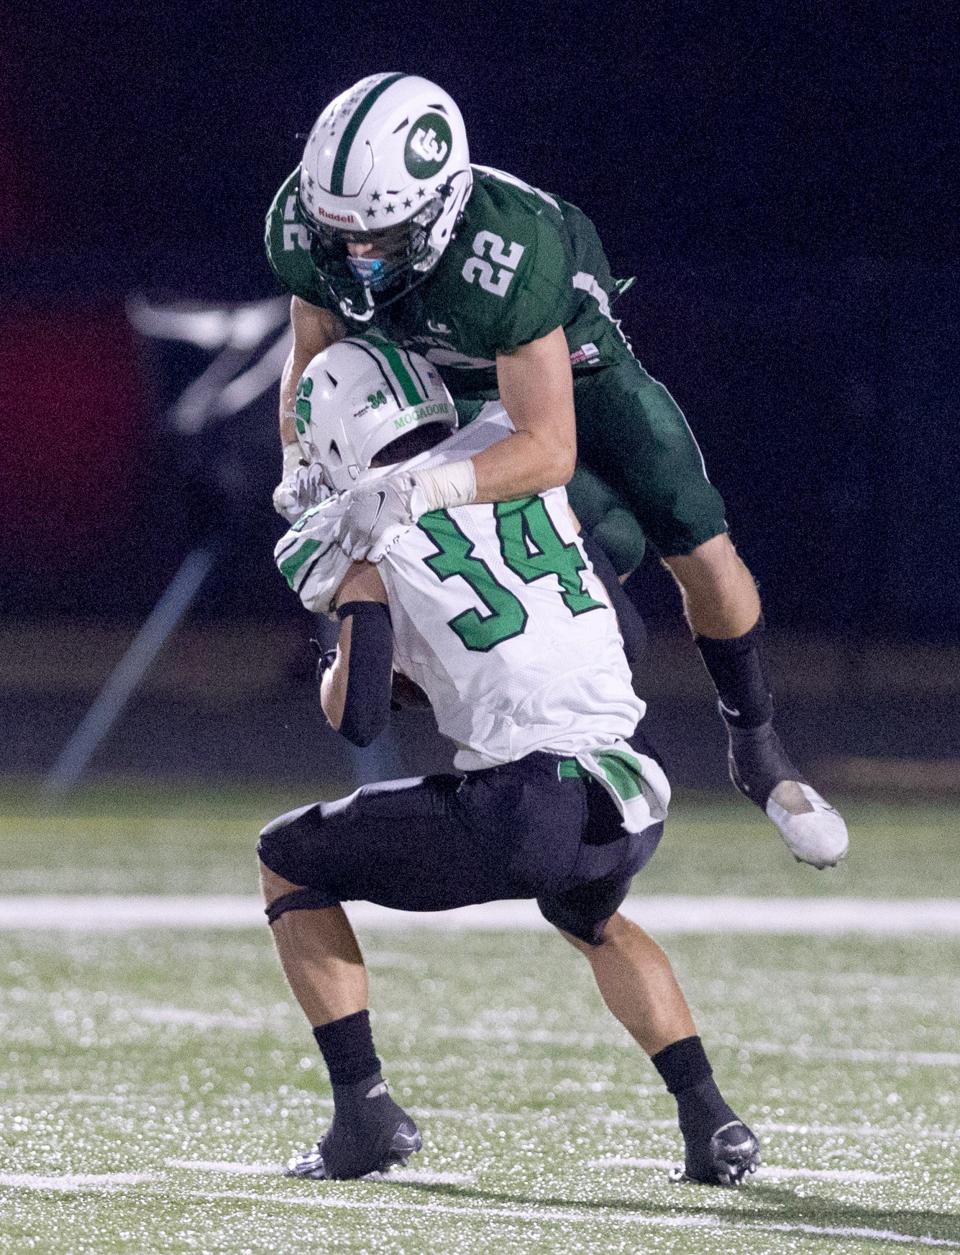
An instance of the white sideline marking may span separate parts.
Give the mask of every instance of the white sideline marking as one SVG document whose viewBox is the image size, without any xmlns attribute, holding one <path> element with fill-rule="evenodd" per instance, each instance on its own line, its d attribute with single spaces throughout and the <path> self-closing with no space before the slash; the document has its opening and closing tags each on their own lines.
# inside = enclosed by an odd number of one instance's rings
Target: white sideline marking
<svg viewBox="0 0 960 1255">
<path fill-rule="evenodd" d="M 458 1185 L 471 1186 L 476 1184 L 477 1178 L 475 1174 L 446 1172 L 436 1172 L 417 1169 L 397 1168 L 385 1173 L 371 1173 L 366 1175 L 365 1180 L 433 1185 Z"/>
<path fill-rule="evenodd" d="M 0 1186 L 15 1188 L 72 1192 L 80 1190 L 113 1189 L 155 1182 L 161 1178 L 156 1174 L 121 1173 L 44 1175 L 0 1173 Z"/>
<path fill-rule="evenodd" d="M 241 1176 L 282 1176 L 282 1167 L 277 1163 L 257 1163 L 247 1164 L 231 1162 L 177 1159 L 178 1158 L 166 1158 L 163 1163 L 166 1168 Z"/>
<path fill-rule="evenodd" d="M 883 1127 L 866 1124 L 857 1125 L 765 1122 L 761 1121 L 752 1127 L 763 1133 L 795 1134 L 805 1136 L 837 1136 L 861 1139 L 872 1139 L 878 1137 L 895 1137 L 907 1144 L 918 1141 L 960 1141 L 960 1129 L 942 1129 L 922 1127 L 911 1127 L 908 1132 L 902 1127 Z"/>
<path fill-rule="evenodd" d="M 783 1166 L 761 1165 L 751 1179 L 764 1180 L 805 1179 L 830 1182 L 859 1183 L 886 1181 L 893 1179 L 893 1175 L 864 1170 L 788 1168 Z M 630 1168 L 668 1170 L 676 1166 L 677 1160 L 613 1156 L 588 1161 L 586 1166 L 593 1168 Z"/>
<path fill-rule="evenodd" d="M 960 901 L 949 899 L 882 900 L 846 898 L 753 898 L 664 895 L 627 898 L 622 912 L 652 932 L 699 934 L 741 933 L 819 935 L 854 933 L 877 936 L 912 934 L 960 935 Z M 254 895 L 9 895 L 0 897 L 0 930 L 25 929 L 102 931 L 107 932 L 141 928 L 244 928 L 265 926 L 262 902 Z M 441 912 L 406 913 L 361 902 L 348 904 L 347 911 L 353 924 L 365 929 L 549 930 L 533 901 L 505 901 Z"/>
<path fill-rule="evenodd" d="M 515 1207 L 485 1202 L 482 1207 L 457 1206 L 447 1203 L 408 1204 L 402 1201 L 366 1201 L 323 1196 L 299 1197 L 292 1195 L 221 1191 L 217 1192 L 183 1191 L 179 1197 L 194 1197 L 206 1200 L 233 1200 L 322 1209 L 388 1213 L 420 1214 L 426 1221 L 439 1214 L 456 1216 L 462 1220 L 516 1219 L 522 1221 L 596 1225 L 601 1218 L 600 1209 L 585 1212 L 555 1207 Z M 900 1243 L 959 1250 L 960 1245 L 950 1240 L 861 1227 L 820 1226 L 796 1223 L 754 1222 L 738 1216 L 730 1221 L 701 1216 L 671 1216 L 629 1213 L 612 1207 L 608 1219 L 619 1226 L 631 1224 L 639 1227 L 712 1230 L 720 1233 L 767 1232 L 802 1233 L 814 1236 L 856 1237 Z M 325 1183 L 311 1183 L 323 1191 Z"/>
<path fill-rule="evenodd" d="M 253 1016 L 243 1016 L 229 1012 L 215 1013 L 164 1005 L 151 1006 L 143 1005 L 131 1009 L 130 1016 L 151 1024 L 180 1026 L 204 1029 L 224 1028 L 242 1031 L 263 1029 L 264 1018 Z"/>
<path fill-rule="evenodd" d="M 812 1046 L 802 1043 L 759 1042 L 721 1039 L 717 1044 L 733 1047 L 740 1053 L 796 1057 L 800 1059 L 817 1058 L 848 1062 L 892 1064 L 953 1068 L 960 1067 L 960 1052 L 937 1052 Z M 609 1033 L 572 1033 L 547 1029 L 523 1029 L 509 1024 L 497 1025 L 474 1025 L 428 1028 L 424 1030 L 436 1038 L 478 1042 L 524 1043 L 573 1047 L 583 1050 L 599 1046 L 636 1049 L 634 1043 L 611 1024 Z"/>
<path fill-rule="evenodd" d="M 783 1044 L 774 1042 L 751 1042 L 746 1044 L 734 1043 L 737 1049 L 765 1055 L 777 1055 L 788 1054 L 801 1058 L 822 1058 L 845 1062 L 903 1064 L 914 1066 L 947 1067 L 960 1067 L 960 1052 L 944 1051 L 911 1051 L 883 1049 L 824 1047 L 802 1043 Z"/>
<path fill-rule="evenodd" d="M 163 1163 L 169 1168 L 238 1176 L 282 1176 L 283 1170 L 279 1164 L 247 1164 L 232 1162 L 187 1160 L 168 1158 Z M 414 1184 L 441 1185 L 473 1185 L 477 1182 L 475 1174 L 444 1172 L 434 1172 L 416 1169 L 397 1168 L 385 1173 L 369 1173 L 364 1179 L 373 1181 L 402 1182 Z"/>
</svg>

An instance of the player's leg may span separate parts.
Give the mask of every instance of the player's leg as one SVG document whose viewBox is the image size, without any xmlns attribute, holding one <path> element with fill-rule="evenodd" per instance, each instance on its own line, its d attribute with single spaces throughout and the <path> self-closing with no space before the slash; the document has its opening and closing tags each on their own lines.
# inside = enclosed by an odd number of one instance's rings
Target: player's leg
<svg viewBox="0 0 960 1255">
<path fill-rule="evenodd" d="M 280 961 L 290 987 L 306 1016 L 327 1067 L 334 1099 L 334 1117 L 330 1128 L 314 1147 L 288 1161 L 288 1175 L 321 1179 L 354 1177 L 402 1163 L 421 1147 L 421 1138 L 412 1119 L 390 1098 L 373 1041 L 369 1017 L 367 973 L 356 938 L 341 905 L 324 905 L 324 894 L 289 881 L 260 862 L 261 886 Z"/>
<path fill-rule="evenodd" d="M 707 478 L 702 457 L 684 417 L 668 392 L 633 361 L 579 381 L 575 389 L 580 457 L 621 493 L 658 549 L 681 589 L 687 618 L 706 667 L 717 690 L 720 711 L 728 730 L 731 776 L 736 787 L 769 815 L 795 857 L 820 867 L 834 864 L 846 854 L 847 834 L 843 820 L 803 778 L 788 757 L 772 724 L 773 706 L 763 662 L 763 623 L 760 602 L 752 576 L 734 549 L 727 532 L 722 499 Z"/>
<path fill-rule="evenodd" d="M 265 902 L 284 972 L 310 1023 L 329 1072 L 334 1101 L 334 1122 L 314 1147 L 289 1161 L 289 1174 L 316 1178 L 355 1177 L 402 1162 L 422 1145 L 414 1121 L 390 1098 L 374 1045 L 367 1006 L 367 977 L 360 950 L 340 902 L 361 899 L 401 905 L 412 901 L 416 886 L 443 885 L 442 877 L 429 880 L 430 851 L 443 827 L 449 797 L 460 781 L 456 776 L 369 786 L 335 803 L 312 805 L 279 817 L 262 831 L 259 846 Z"/>
<path fill-rule="evenodd" d="M 652 1060 L 670 1092 L 676 1097 L 685 1150 L 685 1175 L 691 1179 L 719 1185 L 734 1185 L 759 1163 L 759 1142 L 720 1095 L 688 1005 L 665 953 L 640 927 L 618 912 L 634 875 L 651 859 L 659 843 L 663 823 L 654 824 L 641 833 L 625 834 L 613 801 L 598 782 L 585 783 L 585 818 L 575 878 L 566 887 L 537 901 L 543 914 L 587 958 L 606 1006 Z M 655 757 L 639 730 L 631 741 L 635 749 Z"/>
<path fill-rule="evenodd" d="M 462 776 L 445 775 L 367 786 L 337 802 L 312 805 L 280 817 L 262 831 L 259 847 L 269 914 L 284 967 L 330 1069 L 335 1105 L 334 1124 L 316 1148 L 290 1163 L 295 1176 L 358 1176 L 419 1149 L 420 1139 L 412 1120 L 389 1099 L 381 1079 L 366 1012 L 366 977 L 358 947 L 339 903 L 361 899 L 404 910 L 442 910 L 478 902 L 535 895 L 541 884 L 577 858 L 581 809 L 569 807 L 569 788 L 576 790 L 578 782 L 561 782 L 546 755 L 532 755 L 532 759 Z M 550 814 L 526 785 L 531 774 L 553 780 Z M 543 840 L 529 837 L 535 828 Z"/>
<path fill-rule="evenodd" d="M 297 896 L 305 893 L 304 887 L 288 881 L 260 862 L 261 887 L 281 965 L 293 993 L 312 1026 L 316 1027 L 364 1011 L 368 1005 L 368 980 L 363 958 L 351 926 L 341 906 L 296 906 Z M 278 904 L 293 897 L 293 909 L 278 911 Z M 307 890 L 303 901 L 310 903 L 322 899 L 312 899 Z"/>
<path fill-rule="evenodd" d="M 580 526 L 580 539 L 586 554 L 607 592 L 618 620 L 627 661 L 638 685 L 641 667 L 647 644 L 646 630 L 637 604 L 624 589 L 618 571 L 630 571 L 641 562 L 645 552 L 646 540 L 637 520 L 623 507 L 622 499 L 587 467 L 580 462 L 567 489 L 569 501 Z"/>
<path fill-rule="evenodd" d="M 759 1144 L 755 1136 L 726 1102 L 713 1078 L 712 1069 L 683 994 L 665 952 L 637 925 L 616 911 L 604 924 L 600 940 L 595 945 L 562 930 L 563 935 L 587 958 L 606 1006 L 648 1055 L 677 1103 L 679 1124 L 685 1147 L 684 1175 L 691 1180 L 709 1184 L 734 1185 L 759 1165 Z"/>
</svg>

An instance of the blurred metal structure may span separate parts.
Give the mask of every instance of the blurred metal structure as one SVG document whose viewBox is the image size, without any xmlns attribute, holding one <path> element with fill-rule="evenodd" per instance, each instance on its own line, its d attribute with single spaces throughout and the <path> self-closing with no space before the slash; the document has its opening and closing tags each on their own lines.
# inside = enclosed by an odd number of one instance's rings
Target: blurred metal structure
<svg viewBox="0 0 960 1255">
<path fill-rule="evenodd" d="M 43 797 L 52 802 L 64 799 L 78 784 L 97 750 L 119 719 L 156 657 L 190 609 L 217 564 L 230 559 L 234 535 L 252 498 L 262 496 L 260 480 L 272 473 L 274 458 L 263 468 L 258 445 L 272 447 L 276 440 L 273 396 L 290 348 L 287 298 L 281 297 L 228 307 L 179 302 L 161 306 L 137 297 L 127 303 L 130 322 L 148 340 L 175 342 L 212 356 L 199 375 L 193 375 L 162 414 L 166 430 L 184 438 L 195 481 L 212 503 L 209 513 L 213 521 L 199 544 L 188 553 L 51 768 L 42 785 Z M 389 749 L 367 751 L 363 770 L 379 775 L 386 771 Z"/>
<path fill-rule="evenodd" d="M 160 651 L 193 603 L 216 558 L 214 547 L 207 547 L 191 551 L 114 669 L 81 722 L 64 747 L 41 786 L 44 799 L 53 803 L 67 796 L 78 783 L 97 749 L 120 717 L 131 697 Z"/>
</svg>

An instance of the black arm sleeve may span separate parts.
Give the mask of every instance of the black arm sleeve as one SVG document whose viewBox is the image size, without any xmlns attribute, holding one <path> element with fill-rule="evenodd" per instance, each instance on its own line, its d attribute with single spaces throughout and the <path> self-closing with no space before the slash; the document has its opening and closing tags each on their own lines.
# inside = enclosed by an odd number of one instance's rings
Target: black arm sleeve
<svg viewBox="0 0 960 1255">
<path fill-rule="evenodd" d="M 604 585 L 617 617 L 628 663 L 632 672 L 636 670 L 646 650 L 647 635 L 644 623 L 635 604 L 623 588 L 608 556 L 593 537 L 583 533 L 580 538 L 586 553 L 596 573 Z"/>
<path fill-rule="evenodd" d="M 341 621 L 350 616 L 352 620 L 350 658 L 344 707 L 339 732 L 357 746 L 364 747 L 370 744 L 384 728 L 389 717 L 393 648 L 392 626 L 388 607 L 384 603 L 353 601 L 337 608 L 337 615 Z"/>
</svg>

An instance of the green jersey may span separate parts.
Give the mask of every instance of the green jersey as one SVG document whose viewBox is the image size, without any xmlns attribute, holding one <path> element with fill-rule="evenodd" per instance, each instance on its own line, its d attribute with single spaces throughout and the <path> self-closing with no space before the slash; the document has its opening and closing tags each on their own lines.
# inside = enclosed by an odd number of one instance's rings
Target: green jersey
<svg viewBox="0 0 960 1255">
<path fill-rule="evenodd" d="M 575 376 L 632 358 L 629 346 L 609 308 L 615 285 L 595 228 L 582 210 L 502 172 L 474 165 L 474 186 L 456 233 L 428 278 L 400 299 L 376 312 L 371 323 L 347 318 L 312 262 L 306 224 L 300 213 L 297 195 L 299 166 L 284 183 L 269 210 L 266 223 L 266 254 L 283 287 L 311 304 L 332 310 L 346 322 L 348 334 L 373 329 L 434 362 L 455 399 L 488 399 L 497 396 L 495 358 L 563 326 Z"/>
</svg>

